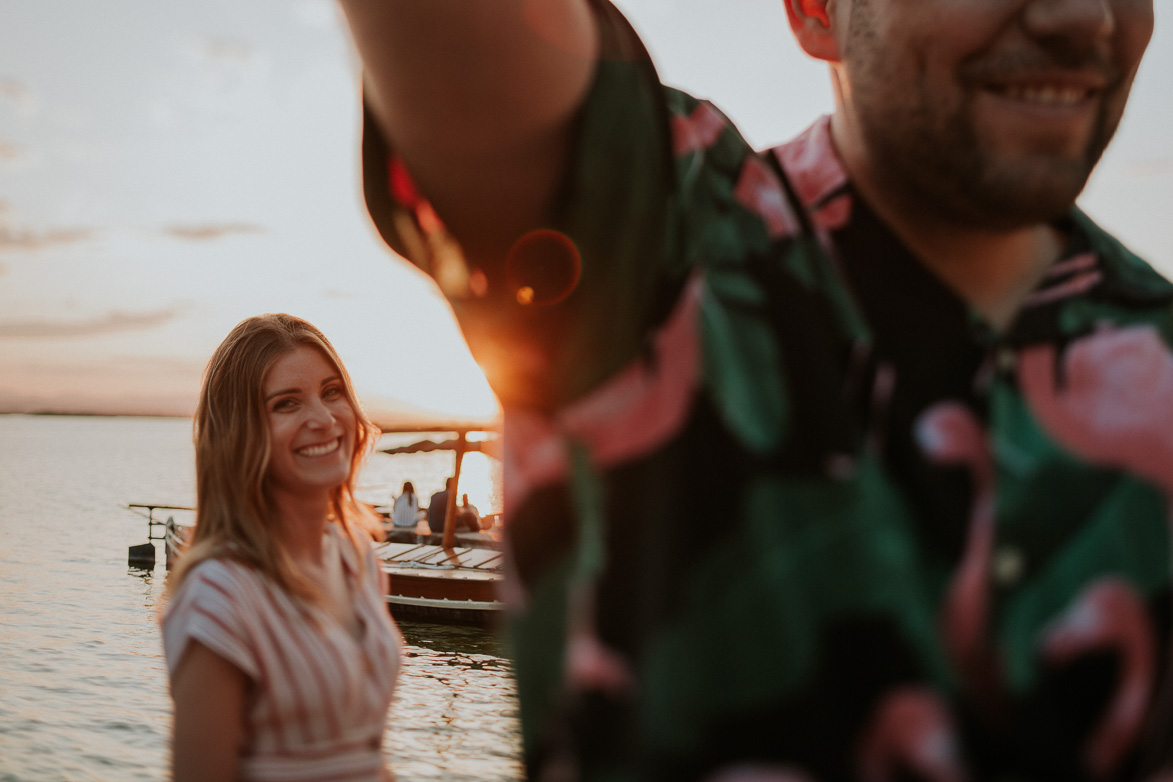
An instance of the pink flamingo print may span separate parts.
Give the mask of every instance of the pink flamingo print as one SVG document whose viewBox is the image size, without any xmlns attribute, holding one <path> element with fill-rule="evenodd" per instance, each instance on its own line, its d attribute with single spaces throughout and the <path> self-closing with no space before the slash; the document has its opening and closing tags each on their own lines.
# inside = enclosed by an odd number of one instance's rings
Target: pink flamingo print
<svg viewBox="0 0 1173 782">
<path fill-rule="evenodd" d="M 605 645 L 598 635 L 595 627 L 593 594 L 589 588 L 580 585 L 572 589 L 569 612 L 563 675 L 568 691 L 574 693 L 593 691 L 606 693 L 615 697 L 624 697 L 633 694 L 635 687 L 635 674 L 627 660 L 617 651 Z"/>
<path fill-rule="evenodd" d="M 1173 496 L 1173 383 L 1173 356 L 1154 327 L 1141 326 L 1117 329 L 1105 327 L 1070 345 L 1063 358 L 1063 380 L 1058 382 L 1055 346 L 1044 345 L 1023 350 L 1018 361 L 1018 381 L 1033 413 L 1052 437 L 1076 454 L 1092 462 L 1128 470 L 1157 483 L 1168 495 Z"/>
<path fill-rule="evenodd" d="M 990 611 L 988 586 L 995 530 L 994 510 L 995 486 L 993 463 L 985 433 L 976 418 L 963 404 L 945 401 L 929 409 L 918 419 L 916 430 L 918 443 L 928 458 L 941 465 L 960 465 L 968 468 L 972 478 L 973 494 L 966 545 L 962 561 L 948 589 L 942 605 L 940 621 L 946 648 L 976 695 L 988 701 L 1001 689 L 996 686 L 999 678 L 984 641 Z"/>
<path fill-rule="evenodd" d="M 554 416 L 516 408 L 507 410 L 504 455 L 508 517 L 509 508 L 522 505 L 535 489 L 565 479 L 569 472 L 568 442 L 574 440 L 587 444 L 593 465 L 601 469 L 641 457 L 677 433 L 690 412 L 700 380 L 701 362 L 698 322 L 704 283 L 700 275 L 692 276 L 669 318 L 656 334 L 653 341 L 654 359 L 636 358 L 614 376 Z"/>
<path fill-rule="evenodd" d="M 748 157 L 743 166 L 733 193 L 734 198 L 748 210 L 761 217 L 772 240 L 798 233 L 799 227 L 798 219 L 790 205 L 782 185 L 767 163 L 757 156 Z"/>
<path fill-rule="evenodd" d="M 1034 415 L 1058 443 L 1090 462 L 1126 470 L 1150 480 L 1173 499 L 1173 369 L 1173 356 L 1155 328 L 1144 326 L 1116 328 L 1106 326 L 1071 344 L 1062 358 L 1062 382 L 1058 380 L 1057 350 L 1049 344 L 1022 351 L 1018 364 L 1019 385 Z M 1123 662 L 1119 685 L 1103 719 L 1090 739 L 1085 758 L 1090 771 L 1102 777 L 1111 772 L 1140 735 L 1155 676 L 1154 633 L 1140 597 L 1133 587 L 1113 578 L 1091 584 L 1043 640 L 1044 654 L 1059 662 L 1093 650 L 1115 649 Z"/>
<path fill-rule="evenodd" d="M 714 144 L 728 125 L 728 120 L 710 103 L 702 101 L 695 108 L 691 114 L 687 117 L 677 115 L 672 117 L 671 128 L 674 145 L 674 155 L 678 157 L 694 152 L 706 150 Z"/>
<path fill-rule="evenodd" d="M 1143 600 L 1132 585 L 1117 578 L 1105 578 L 1091 584 L 1041 637 L 1043 657 L 1050 662 L 1061 664 L 1091 652 L 1103 650 L 1118 650 L 1122 659 L 1120 682 L 1104 716 L 1090 738 L 1085 753 L 1085 764 L 1095 777 L 1104 778 L 1115 769 L 1139 736 L 1147 712 L 1155 674 L 1155 637 L 1147 618 Z"/>
<path fill-rule="evenodd" d="M 927 782 L 963 782 L 968 778 L 963 770 L 955 738 L 956 734 L 949 711 L 938 695 L 928 690 L 916 688 L 903 688 L 889 693 L 881 702 L 862 736 L 859 752 L 858 776 L 864 782 L 893 782 L 903 772 L 911 771 Z"/>
</svg>

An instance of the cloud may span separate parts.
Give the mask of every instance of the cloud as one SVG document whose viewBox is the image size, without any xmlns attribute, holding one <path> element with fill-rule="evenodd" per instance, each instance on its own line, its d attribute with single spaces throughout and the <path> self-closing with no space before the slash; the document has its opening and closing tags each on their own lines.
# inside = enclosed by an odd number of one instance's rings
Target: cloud
<svg viewBox="0 0 1173 782">
<path fill-rule="evenodd" d="M 0 218 L 0 252 L 19 250 L 41 250 L 51 247 L 76 243 L 91 238 L 94 234 L 93 230 L 79 228 L 57 229 L 38 233 L 14 229 Z"/>
<path fill-rule="evenodd" d="M 36 111 L 38 104 L 36 97 L 29 89 L 19 82 L 10 78 L 0 78 L 0 101 L 11 104 L 21 116 L 29 116 Z"/>
<path fill-rule="evenodd" d="M 321 30 L 331 30 L 336 28 L 340 22 L 337 7 L 328 0 L 302 0 L 293 6 L 293 18 L 297 24 L 308 29 Z"/>
<path fill-rule="evenodd" d="M 203 36 L 189 40 L 182 53 L 188 65 L 193 66 L 196 79 L 180 98 L 180 105 L 187 110 L 194 109 L 200 112 L 227 113 L 232 116 L 247 114 L 254 110 L 258 90 L 263 89 L 271 70 L 271 65 L 263 50 L 244 40 L 230 37 L 211 37 Z"/>
<path fill-rule="evenodd" d="M 353 300 L 365 298 L 364 294 L 356 291 L 333 289 L 325 289 L 323 293 L 324 298 L 330 299 Z"/>
<path fill-rule="evenodd" d="M 0 79 L 0 95 L 15 102 L 28 99 L 29 95 L 28 90 L 23 85 L 16 81 L 11 79 Z"/>
<path fill-rule="evenodd" d="M 27 361 L 8 361 L 0 356 L 0 413 L 66 413 L 73 414 L 190 416 L 194 411 L 204 360 L 149 356 L 117 356 L 99 355 L 89 359 L 63 361 L 50 355 Z"/>
<path fill-rule="evenodd" d="M 179 315 L 175 307 L 163 310 L 135 313 L 116 311 L 91 319 L 68 321 L 56 320 L 0 321 L 0 338 L 37 338 L 88 337 L 120 332 L 152 330 L 171 321 Z"/>
<path fill-rule="evenodd" d="M 190 42 L 187 48 L 188 60 L 193 63 L 207 80 L 203 85 L 216 93 L 233 92 L 257 79 L 264 80 L 269 66 L 262 50 L 244 40 L 226 37 L 200 37 Z"/>
<path fill-rule="evenodd" d="M 238 234 L 262 233 L 266 230 L 262 226 L 244 223 L 226 223 L 224 224 L 185 225 L 172 225 L 162 229 L 163 234 L 172 238 L 190 241 L 206 241 L 218 239 L 229 235 Z"/>
<path fill-rule="evenodd" d="M 255 58 L 257 53 L 255 47 L 239 39 L 223 38 L 201 38 L 197 44 L 198 53 L 209 63 L 218 66 L 236 66 L 245 65 Z"/>
</svg>

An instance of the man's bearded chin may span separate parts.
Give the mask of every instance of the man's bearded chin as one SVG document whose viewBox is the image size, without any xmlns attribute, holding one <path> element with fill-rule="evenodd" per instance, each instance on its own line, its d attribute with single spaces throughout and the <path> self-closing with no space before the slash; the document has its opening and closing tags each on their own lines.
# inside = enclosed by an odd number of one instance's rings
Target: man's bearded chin
<svg viewBox="0 0 1173 782">
<path fill-rule="evenodd" d="M 1006 159 L 984 150 L 971 124 L 957 116 L 946 129 L 920 134 L 920 138 L 895 140 L 881 132 L 873 136 L 873 159 L 880 162 L 878 169 L 882 182 L 899 183 L 910 202 L 926 212 L 956 225 L 987 230 L 1011 230 L 1052 221 L 1070 211 L 1119 125 L 1101 113 L 1082 154 L 1076 157 L 1061 156 L 1042 149 L 1029 154 Z"/>
</svg>

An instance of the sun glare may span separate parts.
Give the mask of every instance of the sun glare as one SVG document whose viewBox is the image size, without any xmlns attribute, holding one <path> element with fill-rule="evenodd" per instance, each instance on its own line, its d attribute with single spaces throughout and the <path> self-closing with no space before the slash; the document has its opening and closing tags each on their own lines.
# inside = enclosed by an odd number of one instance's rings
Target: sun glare
<svg viewBox="0 0 1173 782">
<path fill-rule="evenodd" d="M 489 421 L 499 416 L 499 405 L 481 370 L 472 358 L 449 312 L 440 305 L 434 309 L 422 308 L 406 318 L 389 321 L 387 330 L 376 334 L 348 335 L 346 342 L 348 353 L 344 358 L 370 416 L 377 421 L 392 422 L 406 416 L 411 418 L 430 417 L 439 422 L 464 421 Z"/>
</svg>

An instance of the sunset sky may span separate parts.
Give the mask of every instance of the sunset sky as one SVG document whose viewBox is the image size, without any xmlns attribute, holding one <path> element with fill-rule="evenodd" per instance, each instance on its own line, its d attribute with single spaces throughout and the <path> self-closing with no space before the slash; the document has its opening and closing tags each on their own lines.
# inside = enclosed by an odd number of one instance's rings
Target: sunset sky
<svg viewBox="0 0 1173 782">
<path fill-rule="evenodd" d="M 0 332 L 0 412 L 45 410 L 117 413 L 189 414 L 206 357 L 237 321 L 262 311 L 288 311 L 316 324 L 335 342 L 371 411 L 385 418 L 401 407 L 446 417 L 484 416 L 493 412 L 492 398 L 431 282 L 381 247 L 362 209 L 358 176 L 358 71 L 338 13 L 330 0 L 204 0 L 198 3 L 104 0 L 100 3 L 0 0 Z M 654 52 L 665 80 L 718 103 L 757 146 L 782 142 L 832 106 L 826 68 L 802 56 L 788 34 L 782 0 L 629 0 L 621 3 Z M 1173 89 L 1173 22 L 1161 17 L 1122 129 L 1082 201 L 1084 208 L 1169 275 L 1173 273 Z"/>
</svg>

